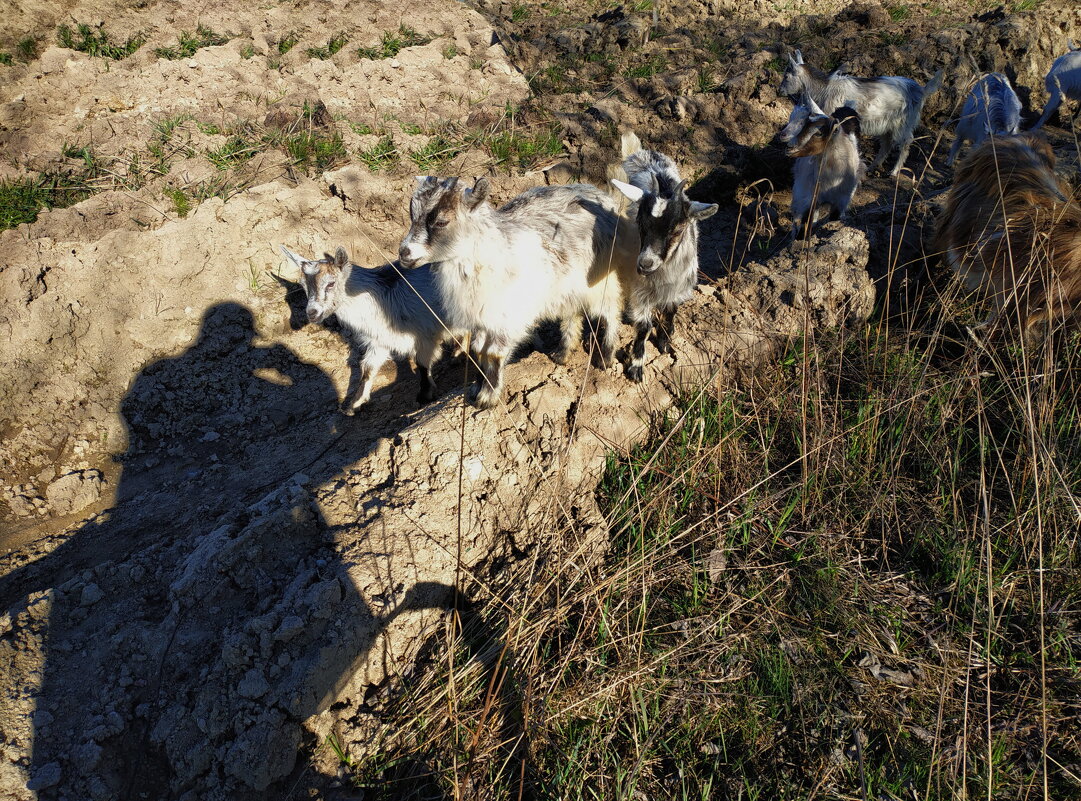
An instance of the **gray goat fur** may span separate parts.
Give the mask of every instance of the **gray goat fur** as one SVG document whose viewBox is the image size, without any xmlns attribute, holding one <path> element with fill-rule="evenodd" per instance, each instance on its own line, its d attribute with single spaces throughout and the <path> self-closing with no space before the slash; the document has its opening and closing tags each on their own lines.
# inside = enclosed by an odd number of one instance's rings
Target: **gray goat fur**
<svg viewBox="0 0 1081 801">
<path fill-rule="evenodd" d="M 1081 49 L 1071 40 L 1067 43 L 1068 51 L 1054 61 L 1045 79 L 1045 86 L 1050 97 L 1038 122 L 1033 126 L 1033 130 L 1041 128 L 1060 105 L 1064 97 L 1076 101 L 1081 101 Z"/>
<path fill-rule="evenodd" d="M 415 359 L 421 386 L 417 398 L 420 403 L 430 402 L 436 395 L 437 387 L 431 375 L 431 367 L 438 358 L 444 342 L 454 338 L 442 322 L 445 315 L 441 298 L 436 289 L 431 264 L 405 272 L 394 263 L 376 268 L 364 268 L 350 262 L 347 252 L 342 247 L 318 260 L 305 259 L 282 246 L 281 251 L 301 270 L 302 282 L 308 301 L 306 312 L 310 323 L 320 323 L 333 314 L 363 352 L 359 362 L 359 377 L 354 370 L 341 411 L 349 416 L 369 399 L 374 377 L 389 359 Z"/>
<path fill-rule="evenodd" d="M 876 169 L 883 164 L 888 154 L 895 148 L 900 152 L 890 174 L 895 176 L 905 164 L 925 100 L 941 87 L 943 73 L 940 69 L 925 87 L 910 78 L 891 76 L 872 78 L 859 78 L 847 75 L 838 70 L 828 74 L 804 63 L 801 51 L 796 50 L 789 60 L 779 91 L 794 99 L 806 93 L 828 115 L 842 106 L 852 107 L 860 118 L 862 134 L 879 138 L 879 148 L 871 168 Z"/>
<path fill-rule="evenodd" d="M 614 360 L 625 287 L 634 276 L 634 258 L 639 246 L 633 228 L 622 219 L 612 199 L 591 185 L 548 186 L 529 189 L 496 210 L 486 201 L 490 190 L 488 179 L 479 179 L 472 189 L 461 190 L 457 178 L 423 177 L 419 181 L 410 203 L 411 226 L 399 249 L 402 264 L 408 266 L 426 261 L 439 262 L 433 269 L 434 282 L 443 300 L 447 324 L 470 334 L 483 377 L 469 391 L 469 399 L 482 409 L 494 405 L 501 396 L 505 361 L 541 319 L 560 320 L 563 341 L 555 360 L 562 364 L 580 344 L 583 316 L 598 323 L 600 341 L 593 362 L 603 370 Z"/>
<path fill-rule="evenodd" d="M 947 164 L 952 166 L 965 140 L 975 147 L 992 135 L 1012 135 L 1019 132 L 1022 106 L 1007 77 L 1004 73 L 994 72 L 982 76 L 967 96 L 956 128 L 955 137 L 947 159 Z"/>
<path fill-rule="evenodd" d="M 655 312 L 660 314 L 657 323 L 657 348 L 660 353 L 671 353 L 670 342 L 677 308 L 691 297 L 697 282 L 698 266 L 698 221 L 712 216 L 719 206 L 690 200 L 676 164 L 669 156 L 644 148 L 636 134 L 628 132 L 623 134 L 621 142 L 622 164 L 608 172 L 612 184 L 631 201 L 626 211 L 627 218 L 636 222 L 641 245 L 637 261 L 638 276 L 628 294 L 626 312 L 636 330 L 626 374 L 633 381 L 642 381 L 645 358 L 645 343 L 653 329 Z"/>
</svg>

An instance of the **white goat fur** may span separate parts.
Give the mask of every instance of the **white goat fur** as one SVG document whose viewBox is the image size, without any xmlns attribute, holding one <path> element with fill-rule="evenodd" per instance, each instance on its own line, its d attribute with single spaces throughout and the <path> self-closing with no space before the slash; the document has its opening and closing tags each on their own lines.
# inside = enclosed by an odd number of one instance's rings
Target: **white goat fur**
<svg viewBox="0 0 1081 801">
<path fill-rule="evenodd" d="M 1055 60 L 1045 79 L 1046 89 L 1050 96 L 1041 118 L 1033 127 L 1034 130 L 1041 128 L 1060 105 L 1064 97 L 1081 103 L 1081 50 L 1071 40 L 1068 44 L 1068 52 Z"/>
<path fill-rule="evenodd" d="M 444 303 L 448 325 L 470 333 L 484 378 L 470 389 L 470 399 L 482 409 L 492 406 L 501 398 L 504 363 L 518 345 L 527 339 L 536 323 L 544 319 L 558 319 L 562 327 L 562 345 L 556 361 L 564 362 L 580 341 L 583 315 L 603 323 L 603 339 L 594 359 L 598 366 L 607 367 L 614 355 L 626 285 L 633 281 L 638 242 L 632 227 L 622 220 L 612 200 L 591 185 L 538 187 L 528 190 L 496 210 L 486 201 L 490 189 L 487 179 L 480 179 L 471 190 L 459 190 L 456 178 L 444 179 L 421 177 L 411 202 L 411 227 L 399 248 L 403 265 L 434 261 L 434 281 Z"/>
<path fill-rule="evenodd" d="M 1022 105 L 1005 74 L 995 72 L 982 76 L 967 97 L 957 124 L 954 141 L 947 159 L 947 164 L 952 165 L 964 142 L 968 140 L 975 148 L 991 135 L 1013 135 L 1019 132 Z"/>
<path fill-rule="evenodd" d="M 339 247 L 333 257 L 327 254 L 320 260 L 305 259 L 282 246 L 281 251 L 301 270 L 302 284 L 308 299 L 306 312 L 310 323 L 321 323 L 333 313 L 363 352 L 359 365 L 360 376 L 351 376 L 350 389 L 342 406 L 343 413 L 350 414 L 369 400 L 374 377 L 390 359 L 415 359 L 421 384 L 417 402 L 428 402 L 435 397 L 436 386 L 431 377 L 431 365 L 438 359 L 444 341 L 455 339 L 442 322 L 445 311 L 433 278 L 431 264 L 407 272 L 391 264 L 376 268 L 363 268 L 350 262 L 346 251 Z"/>
</svg>

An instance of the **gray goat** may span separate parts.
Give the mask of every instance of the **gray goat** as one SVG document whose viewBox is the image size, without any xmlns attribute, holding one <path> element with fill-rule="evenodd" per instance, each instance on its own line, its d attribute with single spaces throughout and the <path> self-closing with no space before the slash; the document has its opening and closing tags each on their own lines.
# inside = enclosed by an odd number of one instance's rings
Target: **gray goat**
<svg viewBox="0 0 1081 801">
<path fill-rule="evenodd" d="M 1019 132 L 1022 106 L 1007 77 L 1003 73 L 993 72 L 981 77 L 967 97 L 958 121 L 954 140 L 946 163 L 952 166 L 965 140 L 976 147 L 991 135 L 1014 135 Z"/>
<path fill-rule="evenodd" d="M 470 389 L 468 398 L 480 408 L 489 408 L 501 398 L 505 361 L 542 318 L 561 321 L 563 345 L 555 360 L 563 363 L 581 340 L 583 315 L 602 323 L 603 336 L 594 361 L 603 369 L 614 358 L 625 288 L 633 279 L 638 240 L 632 227 L 621 218 L 612 199 L 590 185 L 548 186 L 530 189 L 496 210 L 486 201 L 490 190 L 488 179 L 479 179 L 472 189 L 460 190 L 457 178 L 421 177 L 410 203 L 411 226 L 398 251 L 403 267 L 433 262 L 434 283 L 443 300 L 449 326 L 468 332 L 484 377 Z"/>
<path fill-rule="evenodd" d="M 865 172 L 859 153 L 860 118 L 852 108 L 843 106 L 827 116 L 809 96 L 804 95 L 791 113 L 789 121 L 778 138 L 788 146 L 787 154 L 797 159 L 793 165 L 794 181 L 792 202 L 793 236 L 808 235 L 819 219 L 828 214 L 831 220 L 842 219 Z"/>
<path fill-rule="evenodd" d="M 374 377 L 389 359 L 415 358 L 421 386 L 416 401 L 426 404 L 435 398 L 437 387 L 431 375 L 432 364 L 438 359 L 443 343 L 453 338 L 442 322 L 445 312 L 432 275 L 432 264 L 404 273 L 391 263 L 378 268 L 363 268 L 351 263 L 345 250 L 339 246 L 334 255 L 326 254 L 319 260 L 305 259 L 282 246 L 281 250 L 301 271 L 307 302 L 306 312 L 309 321 L 318 324 L 334 314 L 364 352 L 359 364 L 360 376 L 350 378 L 351 389 L 341 407 L 343 413 L 351 415 L 369 399 Z"/>
<path fill-rule="evenodd" d="M 1032 129 L 1038 129 L 1045 123 L 1060 105 L 1064 97 L 1076 101 L 1081 101 L 1081 49 L 1071 39 L 1068 43 L 1068 52 L 1055 60 L 1045 79 L 1045 85 L 1050 97 L 1041 117 Z"/>
<path fill-rule="evenodd" d="M 657 347 L 660 353 L 671 352 L 670 339 L 678 306 L 690 299 L 697 281 L 698 263 L 698 222 L 715 214 L 719 206 L 690 200 L 685 193 L 686 181 L 682 179 L 675 163 L 671 158 L 656 151 L 644 149 L 635 133 L 627 132 L 622 137 L 622 173 L 627 182 L 612 177 L 611 183 L 632 202 L 626 216 L 636 221 L 640 243 L 637 265 L 639 279 L 633 284 L 627 299 L 627 312 L 635 329 L 630 362 L 625 374 L 633 381 L 642 381 L 645 356 L 645 343 L 654 326 L 654 312 L 659 312 Z"/>
<path fill-rule="evenodd" d="M 938 71 L 927 85 L 922 87 L 915 81 L 906 77 L 884 76 L 869 79 L 849 76 L 838 71 L 828 74 L 804 63 L 801 51 L 797 50 L 789 58 L 789 63 L 780 86 L 780 92 L 794 99 L 806 94 L 828 115 L 842 106 L 850 106 L 859 117 L 862 134 L 879 138 L 879 148 L 871 169 L 877 169 L 895 147 L 900 151 L 890 174 L 895 176 L 904 166 L 925 99 L 941 87 L 942 71 Z"/>
</svg>

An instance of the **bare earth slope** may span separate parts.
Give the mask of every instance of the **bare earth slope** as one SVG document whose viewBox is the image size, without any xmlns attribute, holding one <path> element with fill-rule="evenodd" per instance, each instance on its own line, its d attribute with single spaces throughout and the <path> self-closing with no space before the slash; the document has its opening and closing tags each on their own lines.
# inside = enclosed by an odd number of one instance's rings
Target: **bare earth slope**
<svg viewBox="0 0 1081 801">
<path fill-rule="evenodd" d="M 29 33 L 43 42 L 40 56 L 0 68 L 0 177 L 15 179 L 54 169 L 80 171 L 92 151 L 100 194 L 0 235 L 0 685 L 0 797 L 265 799 L 323 790 L 329 780 L 305 761 L 327 734 L 363 745 L 362 710 L 374 689 L 401 676 L 455 603 L 487 601 L 484 579 L 575 521 L 582 561 L 604 547 L 605 532 L 592 495 L 608 450 L 640 438 L 650 417 L 684 393 L 767 357 L 789 336 L 867 319 L 876 298 L 867 266 L 877 258 L 865 234 L 836 224 L 806 250 L 750 250 L 737 235 L 743 210 L 768 222 L 777 212 L 730 199 L 745 170 L 787 171 L 787 161 L 752 154 L 788 111 L 770 87 L 778 77 L 761 42 L 788 29 L 794 16 L 770 17 L 723 60 L 717 86 L 676 70 L 655 79 L 630 78 L 624 95 L 571 97 L 536 83 L 564 42 L 613 34 L 645 23 L 597 22 L 585 34 L 512 25 L 513 11 L 439 2 L 279 4 L 267 9 L 228 0 L 200 9 L 170 2 L 24 3 L 0 21 L 4 49 Z M 511 364 L 506 405 L 487 414 L 462 406 L 463 362 L 447 359 L 436 372 L 445 395 L 420 411 L 408 365 L 382 375 L 371 404 L 353 419 L 334 412 L 349 380 L 348 347 L 332 329 L 295 329 L 299 300 L 276 246 L 319 252 L 344 244 L 359 265 L 376 265 L 397 249 L 415 170 L 479 175 L 491 169 L 492 147 L 445 140 L 452 126 L 486 127 L 530 100 L 530 79 L 566 132 L 567 155 L 549 175 L 519 165 L 493 178 L 500 200 L 546 180 L 595 175 L 611 156 L 615 129 L 630 125 L 686 162 L 703 198 L 714 192 L 726 207 L 704 230 L 702 268 L 713 277 L 681 314 L 674 359 L 654 353 L 643 385 L 588 370 L 584 353 L 565 369 L 536 351 Z M 148 42 L 126 60 L 114 61 L 54 46 L 56 24 L 102 21 L 116 43 L 141 34 Z M 1078 26 L 1075 10 L 1054 5 L 1037 29 L 1040 59 Z M 174 61 L 153 54 L 201 25 L 233 38 Z M 685 16 L 694 31 L 733 31 L 732 9 L 696 4 Z M 379 48 L 406 25 L 427 40 L 385 58 L 361 57 L 356 48 Z M 296 155 L 303 142 L 338 143 L 342 154 L 324 163 Z M 341 31 L 350 43 L 328 59 L 307 55 Z M 893 230 L 870 210 L 871 240 Z M 873 208 L 884 184 L 867 189 L 860 204 Z M 990 38 L 994 19 L 963 34 Z M 675 32 L 702 47 L 708 37 Z"/>
</svg>

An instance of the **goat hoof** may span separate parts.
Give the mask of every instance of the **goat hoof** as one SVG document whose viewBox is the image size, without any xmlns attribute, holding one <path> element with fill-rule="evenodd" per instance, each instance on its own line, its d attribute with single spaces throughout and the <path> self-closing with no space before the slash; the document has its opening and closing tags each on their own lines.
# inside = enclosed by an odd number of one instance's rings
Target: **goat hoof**
<svg viewBox="0 0 1081 801">
<path fill-rule="evenodd" d="M 342 415 L 349 417 L 355 416 L 356 409 L 350 404 L 346 403 L 339 406 L 339 410 Z"/>
<path fill-rule="evenodd" d="M 632 365 L 626 369 L 626 375 L 629 380 L 636 383 L 641 383 L 643 380 L 643 368 L 639 365 Z"/>
<path fill-rule="evenodd" d="M 436 393 L 432 390 L 421 390 L 416 397 L 416 402 L 421 405 L 427 405 L 436 399 Z"/>
<path fill-rule="evenodd" d="M 555 363 L 560 365 L 565 366 L 569 360 L 570 356 L 569 352 L 563 351 L 559 351 L 553 354 L 552 358 Z"/>
<path fill-rule="evenodd" d="M 486 410 L 491 408 L 496 405 L 498 398 L 495 392 L 486 388 L 481 388 L 476 394 L 472 402 L 475 407 L 482 410 Z"/>
<path fill-rule="evenodd" d="M 596 352 L 591 360 L 592 367 L 602 371 L 607 371 L 613 363 L 614 357 L 612 356 L 606 356 Z"/>
<path fill-rule="evenodd" d="M 658 352 L 661 354 L 671 354 L 673 351 L 670 340 L 666 338 L 658 340 L 657 345 Z"/>
</svg>

